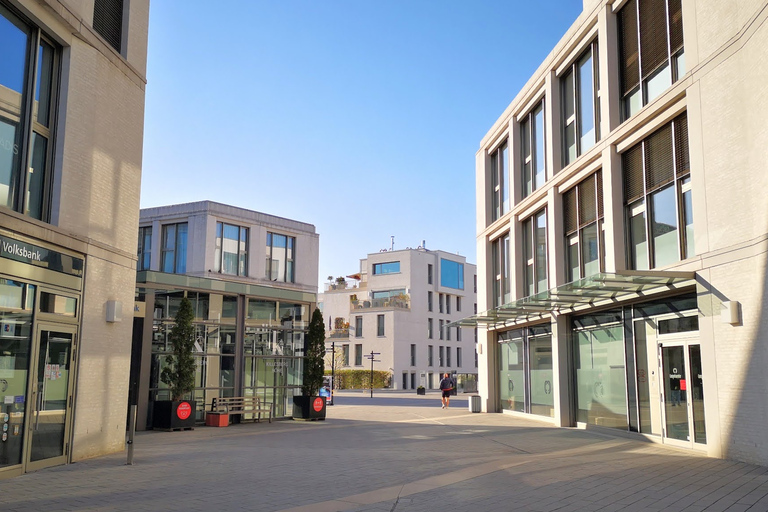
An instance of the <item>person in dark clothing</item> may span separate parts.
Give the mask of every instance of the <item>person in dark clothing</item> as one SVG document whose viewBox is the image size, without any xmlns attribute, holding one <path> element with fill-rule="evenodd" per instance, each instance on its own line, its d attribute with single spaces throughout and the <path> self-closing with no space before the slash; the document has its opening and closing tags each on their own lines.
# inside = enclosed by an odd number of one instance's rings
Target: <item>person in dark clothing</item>
<svg viewBox="0 0 768 512">
<path fill-rule="evenodd" d="M 452 391 L 454 387 L 453 379 L 451 379 L 448 373 L 445 373 L 443 379 L 440 380 L 439 388 L 442 392 L 442 409 L 449 407 L 450 397 Z"/>
</svg>

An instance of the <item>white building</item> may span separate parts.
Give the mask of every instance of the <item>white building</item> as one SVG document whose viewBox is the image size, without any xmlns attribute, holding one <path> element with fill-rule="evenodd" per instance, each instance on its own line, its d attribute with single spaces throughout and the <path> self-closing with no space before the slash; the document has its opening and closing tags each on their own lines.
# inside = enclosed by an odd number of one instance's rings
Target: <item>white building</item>
<svg viewBox="0 0 768 512">
<path fill-rule="evenodd" d="M 768 3 L 764 0 L 714 1 L 684 0 L 584 0 L 582 13 L 483 138 L 476 156 L 479 314 L 463 323 L 480 326 L 480 387 L 484 410 L 526 415 L 561 425 L 623 430 L 665 444 L 760 464 L 768 464 L 768 445 L 765 441 L 768 408 L 766 267 L 768 263 L 767 132 L 765 128 L 768 66 Z"/>
<path fill-rule="evenodd" d="M 326 344 L 341 353 L 341 369 L 370 369 L 370 359 L 364 358 L 372 352 L 381 354 L 375 356 L 374 369 L 392 372 L 392 387 L 396 389 L 435 388 L 444 372 L 456 375 L 460 390 L 473 391 L 476 384 L 475 329 L 447 325 L 475 312 L 476 305 L 476 266 L 466 262 L 466 257 L 441 251 L 428 250 L 422 247 L 416 249 L 395 250 L 369 254 L 367 258 L 361 260 L 359 273 L 348 276 L 349 280 L 329 284 L 323 296 L 323 312 L 327 328 Z"/>
</svg>

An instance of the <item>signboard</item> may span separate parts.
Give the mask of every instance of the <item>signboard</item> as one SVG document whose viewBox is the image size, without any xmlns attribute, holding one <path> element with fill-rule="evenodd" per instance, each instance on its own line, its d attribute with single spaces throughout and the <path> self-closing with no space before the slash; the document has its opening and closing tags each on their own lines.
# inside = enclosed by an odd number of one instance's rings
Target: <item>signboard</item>
<svg viewBox="0 0 768 512">
<path fill-rule="evenodd" d="M 313 402 L 313 407 L 316 412 L 320 412 L 323 408 L 324 404 L 324 402 L 323 398 L 317 397 Z"/>
<path fill-rule="evenodd" d="M 186 420 L 191 414 L 191 405 L 187 402 L 183 402 L 178 405 L 176 413 L 179 419 Z"/>
<path fill-rule="evenodd" d="M 75 257 L 50 250 L 26 242 L 22 242 L 5 236 L 0 235 L 0 257 L 1 257 L 74 276 L 83 277 L 84 260 L 80 258 Z"/>
</svg>

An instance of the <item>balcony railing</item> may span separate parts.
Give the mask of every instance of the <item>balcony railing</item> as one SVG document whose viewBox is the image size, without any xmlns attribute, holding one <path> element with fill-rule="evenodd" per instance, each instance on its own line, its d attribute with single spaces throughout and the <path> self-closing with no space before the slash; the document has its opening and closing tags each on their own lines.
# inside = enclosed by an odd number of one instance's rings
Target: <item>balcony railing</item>
<svg viewBox="0 0 768 512">
<path fill-rule="evenodd" d="M 362 289 L 366 288 L 366 283 L 362 282 L 345 282 L 337 283 L 339 282 L 330 283 L 325 283 L 324 288 L 325 292 L 342 291 L 347 290 L 351 290 Z"/>
<path fill-rule="evenodd" d="M 373 308 L 385 308 L 406 309 L 410 309 L 410 296 L 399 296 L 397 297 L 381 298 L 377 299 L 363 300 L 352 300 L 350 303 L 351 310 L 355 310 Z"/>
<path fill-rule="evenodd" d="M 334 339 L 349 338 L 349 330 L 350 329 L 347 328 L 343 329 L 336 329 L 331 331 L 328 337 Z"/>
</svg>

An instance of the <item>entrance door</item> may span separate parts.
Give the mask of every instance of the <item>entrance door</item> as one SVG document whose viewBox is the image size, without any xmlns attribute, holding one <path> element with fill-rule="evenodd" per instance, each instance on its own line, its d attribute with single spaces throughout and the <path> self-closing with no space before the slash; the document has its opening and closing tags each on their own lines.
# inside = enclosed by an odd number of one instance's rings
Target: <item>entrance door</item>
<svg viewBox="0 0 768 512">
<path fill-rule="evenodd" d="M 660 386 L 663 432 L 665 442 L 688 447 L 706 443 L 706 433 L 704 419 L 704 407 L 700 349 L 700 344 L 685 341 L 670 343 L 664 342 L 659 345 L 660 365 Z"/>
<path fill-rule="evenodd" d="M 75 344 L 75 327 L 46 324 L 39 324 L 37 330 L 37 343 L 32 357 L 31 374 L 31 392 L 29 396 L 27 425 L 29 437 L 28 447 L 26 453 L 26 471 L 32 471 L 49 466 L 67 463 L 71 420 L 73 377 L 73 367 Z"/>
</svg>

